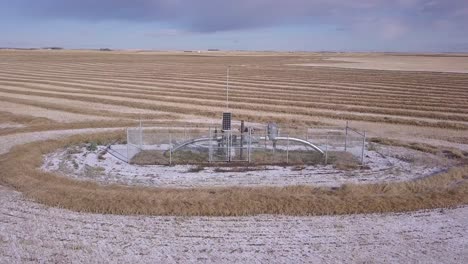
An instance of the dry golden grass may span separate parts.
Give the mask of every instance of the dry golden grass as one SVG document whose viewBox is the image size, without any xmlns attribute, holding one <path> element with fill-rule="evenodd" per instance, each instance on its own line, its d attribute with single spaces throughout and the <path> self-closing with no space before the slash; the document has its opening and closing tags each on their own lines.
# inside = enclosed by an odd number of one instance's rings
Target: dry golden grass
<svg viewBox="0 0 468 264">
<path fill-rule="evenodd" d="M 102 186 L 92 182 L 78 181 L 52 174 L 39 171 L 38 167 L 42 165 L 42 156 L 58 148 L 89 141 L 104 143 L 112 139 L 123 138 L 123 134 L 113 133 L 71 137 L 66 139 L 32 143 L 16 147 L 6 154 L 0 156 L 0 184 L 10 186 L 22 192 L 28 197 L 47 205 L 60 207 L 82 212 L 88 212 L 110 214 L 190 215 L 223 216 L 231 216 L 265 214 L 311 215 L 365 213 L 384 212 L 398 212 L 429 208 L 452 207 L 468 203 L 468 166 L 454 168 L 445 173 L 410 182 L 364 185 L 346 185 L 340 188 L 318 188 L 302 186 L 282 187 L 238 188 L 210 188 L 188 189 L 152 188 L 117 186 Z"/>
</svg>

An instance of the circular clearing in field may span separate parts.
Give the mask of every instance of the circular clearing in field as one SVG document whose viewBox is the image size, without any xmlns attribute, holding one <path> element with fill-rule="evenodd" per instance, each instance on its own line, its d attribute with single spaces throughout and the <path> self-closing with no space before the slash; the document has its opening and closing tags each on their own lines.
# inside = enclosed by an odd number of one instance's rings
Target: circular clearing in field
<svg viewBox="0 0 468 264">
<path fill-rule="evenodd" d="M 79 180 L 91 180 L 105 185 L 110 184 L 136 185 L 138 186 L 179 188 L 243 186 L 247 187 L 264 186 L 289 186 L 298 185 L 338 187 L 344 184 L 354 184 L 396 182 L 412 180 L 432 175 L 445 169 L 433 162 L 420 162 L 424 160 L 434 161 L 430 154 L 423 153 L 399 147 L 391 147 L 379 145 L 366 153 L 366 162 L 364 167 L 348 167 L 344 164 L 324 165 L 304 165 L 276 166 L 266 165 L 258 166 L 244 162 L 241 166 L 229 166 L 225 163 L 221 164 L 177 165 L 173 166 L 159 165 L 144 165 L 128 164 L 105 152 L 105 146 L 99 146 L 94 150 L 90 150 L 84 145 L 80 145 L 58 150 L 45 156 L 43 170 L 56 173 Z"/>
</svg>

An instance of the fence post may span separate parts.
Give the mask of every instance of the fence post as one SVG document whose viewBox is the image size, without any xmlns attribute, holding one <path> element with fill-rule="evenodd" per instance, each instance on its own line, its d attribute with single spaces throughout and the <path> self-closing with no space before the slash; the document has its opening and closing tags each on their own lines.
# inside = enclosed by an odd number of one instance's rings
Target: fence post
<svg viewBox="0 0 468 264">
<path fill-rule="evenodd" d="M 329 138 L 329 134 L 327 131 L 326 137 L 325 152 L 325 165 L 327 165 L 328 161 L 328 144 Z"/>
<path fill-rule="evenodd" d="M 243 160 L 243 153 L 244 155 L 243 151 L 244 145 L 243 147 L 244 137 L 244 128 L 245 128 L 244 124 L 244 120 L 241 120 L 241 127 L 240 132 L 241 130 L 240 137 L 240 160 Z"/>
<path fill-rule="evenodd" d="M 232 142 L 233 136 L 231 130 L 229 133 L 229 139 L 228 144 L 229 142 L 228 151 L 228 161 L 231 162 L 232 160 Z"/>
<path fill-rule="evenodd" d="M 129 148 L 129 128 L 127 128 L 127 163 L 130 163 Z"/>
<path fill-rule="evenodd" d="M 250 164 L 251 160 L 251 130 L 250 128 L 248 129 L 249 133 L 249 137 L 248 152 L 248 161 Z"/>
<path fill-rule="evenodd" d="M 169 154 L 170 152 L 170 157 L 168 158 L 170 158 L 169 162 L 171 166 L 172 164 L 172 135 L 170 131 L 169 133 L 169 139 L 170 143 L 169 141 L 170 146 L 170 150 Z"/>
<path fill-rule="evenodd" d="M 288 133 L 287 142 L 287 164 L 289 164 L 289 135 Z"/>
<path fill-rule="evenodd" d="M 228 161 L 229 161 L 229 144 L 230 140 L 229 137 L 229 133 L 227 130 L 225 133 L 226 136 L 225 141 L 225 160 Z"/>
<path fill-rule="evenodd" d="M 348 133 L 348 121 L 346 121 L 345 136 L 345 144 L 344 149 L 345 153 L 347 151 L 347 147 Z"/>
<path fill-rule="evenodd" d="M 362 146 L 361 161 L 361 165 L 364 165 L 364 156 L 365 148 L 366 136 L 366 132 L 364 131 Z"/>
<path fill-rule="evenodd" d="M 142 122 L 140 118 L 140 123 L 139 130 L 140 134 L 139 132 L 139 139 L 140 143 L 139 141 L 140 145 L 139 143 L 140 150 L 142 150 L 142 144 L 143 146 L 142 140 L 143 142 L 142 127 Z"/>
<path fill-rule="evenodd" d="M 210 138 L 209 143 L 209 163 L 213 162 L 212 161 L 212 143 L 213 137 L 211 129 L 211 127 L 209 127 L 209 140 Z"/>
</svg>

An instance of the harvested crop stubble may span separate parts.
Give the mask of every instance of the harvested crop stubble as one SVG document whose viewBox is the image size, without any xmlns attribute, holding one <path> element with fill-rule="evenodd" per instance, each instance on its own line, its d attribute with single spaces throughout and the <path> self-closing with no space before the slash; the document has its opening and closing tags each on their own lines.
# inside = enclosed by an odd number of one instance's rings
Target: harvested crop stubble
<svg viewBox="0 0 468 264">
<path fill-rule="evenodd" d="M 102 120 L 100 121 L 87 121 L 83 122 L 63 123 L 54 122 L 32 125 L 25 127 L 6 129 L 0 130 L 0 136 L 10 135 L 12 134 L 33 132 L 65 130 L 78 129 L 103 128 L 115 128 L 134 127 L 139 122 L 135 120 L 116 120 L 114 121 Z M 174 126 L 183 127 L 199 126 L 199 124 L 193 124 L 193 123 L 181 120 L 182 121 L 164 120 L 143 120 L 145 125 L 152 126 L 156 126 L 161 128 L 174 127 Z"/>
<path fill-rule="evenodd" d="M 438 175 L 410 182 L 362 185 L 346 185 L 339 188 L 319 188 L 303 186 L 284 187 L 234 188 L 198 188 L 188 189 L 131 187 L 115 185 L 109 186 L 102 186 L 92 182 L 78 181 L 52 174 L 43 172 L 38 169 L 42 164 L 42 155 L 62 147 L 78 144 L 82 142 L 98 142 L 103 143 L 123 137 L 123 133 L 84 135 L 63 139 L 32 143 L 16 147 L 6 154 L 0 156 L 0 182 L 16 189 L 39 202 L 52 206 L 56 206 L 78 211 L 111 214 L 189 215 L 228 216 L 267 214 L 312 215 L 409 211 L 428 208 L 451 207 L 468 203 L 468 166 L 459 167 Z"/>
<path fill-rule="evenodd" d="M 174 119 L 178 118 L 174 115 L 169 113 L 154 114 L 150 114 L 128 113 L 114 112 L 116 111 L 101 110 L 85 109 L 81 107 L 76 107 L 62 104 L 58 103 L 44 102 L 19 98 L 12 97 L 0 96 L 0 100 L 6 102 L 17 103 L 32 106 L 48 109 L 56 110 L 71 113 L 102 117 L 122 118 L 126 118 L 141 119 L 139 118 L 148 119 L 162 119 L 160 118 L 170 119 L 170 118 Z"/>
<path fill-rule="evenodd" d="M 430 108 L 424 111 L 416 110 L 408 111 L 414 108 L 421 108 L 421 106 L 415 106 L 401 105 L 401 102 L 392 104 L 391 107 L 380 104 L 369 107 L 359 107 L 355 105 L 362 104 L 362 96 L 350 101 L 345 105 L 332 104 L 328 103 L 320 103 L 321 99 L 323 100 L 323 95 L 315 97 L 313 102 L 303 102 L 295 97 L 294 106 L 291 106 L 291 102 L 284 99 L 277 99 L 273 100 L 264 98 L 260 99 L 232 93 L 230 98 L 231 100 L 230 106 L 235 109 L 247 109 L 306 115 L 310 113 L 310 109 L 315 109 L 339 111 L 346 111 L 352 113 L 365 113 L 382 115 L 416 117 L 452 121 L 461 121 L 468 122 L 467 110 L 457 108 L 453 109 L 447 108 Z M 48 88 L 38 88 L 36 83 L 26 85 L 21 82 L 15 85 L 17 90 L 50 92 L 54 94 L 58 94 L 116 96 L 132 99 L 151 99 L 158 101 L 189 104 L 197 102 L 201 105 L 217 107 L 226 98 L 222 95 L 216 94 L 206 95 L 200 91 L 196 94 L 190 94 L 186 91 L 182 93 L 173 91 L 176 89 L 161 88 L 157 91 L 154 89 L 150 92 L 131 89 L 125 89 L 119 90 L 114 87 L 110 88 L 96 87 L 83 87 L 69 84 L 66 88 L 59 86 L 48 85 Z M 260 96 L 257 92 L 252 96 Z M 443 113 L 433 112 L 439 111 Z"/>
<path fill-rule="evenodd" d="M 11 112 L 0 111 L 0 123 L 6 122 L 10 122 L 29 125 L 53 123 L 53 121 L 47 118 L 39 117 L 35 117 L 27 115 L 21 115 L 10 113 Z"/>
<path fill-rule="evenodd" d="M 106 128 L 123 127 L 134 126 L 137 122 L 130 120 L 117 120 L 113 121 L 103 120 L 101 121 L 91 121 L 68 123 L 62 123 L 54 122 L 32 125 L 25 127 L 9 129 L 5 129 L 0 132 L 0 136 L 8 135 L 12 134 L 30 132 L 48 131 L 59 130 L 77 129 L 90 128 Z"/>
<path fill-rule="evenodd" d="M 319 121 L 344 119 L 376 123 L 397 124 L 457 129 L 467 129 L 467 113 L 468 96 L 466 92 L 467 74 L 451 73 L 389 71 L 289 66 L 294 63 L 319 62 L 327 55 L 319 54 L 259 54 L 254 57 L 224 54 L 220 56 L 200 56 L 153 53 L 119 53 L 99 54 L 92 52 L 66 52 L 62 53 L 23 51 L 2 51 L 2 63 L 0 67 L 0 84 L 3 96 L 10 101 L 29 96 L 29 104 L 41 103 L 50 98 L 73 100 L 80 103 L 95 104 L 102 108 L 114 109 L 121 105 L 141 111 L 150 110 L 183 116 L 187 114 L 208 117 L 219 116 L 215 112 L 223 111 L 225 76 L 225 65 L 238 65 L 232 68 L 230 79 L 233 88 L 231 92 L 231 106 L 237 117 L 257 121 L 267 115 L 276 118 L 288 115 L 288 120 Z M 110 111 L 90 112 L 97 109 L 82 109 L 90 115 L 124 118 L 136 118 L 132 113 L 117 113 Z M 59 111 L 81 112 L 63 103 L 50 106 Z"/>
<path fill-rule="evenodd" d="M 194 109 L 188 102 L 179 100 L 167 100 L 162 101 L 158 104 L 154 104 L 153 100 L 150 104 L 148 100 L 141 102 L 135 100 L 131 101 L 124 100 L 124 97 L 108 96 L 98 97 L 91 95 L 84 94 L 76 95 L 48 93 L 29 91 L 22 91 L 11 89 L 0 88 L 0 92 L 8 92 L 14 94 L 41 96 L 60 99 L 67 99 L 92 102 L 113 105 L 121 105 L 143 109 L 161 111 L 169 111 L 180 114 L 191 114 L 206 117 L 214 117 L 218 115 L 215 107 L 220 104 L 210 104 L 206 103 L 203 105 L 210 105 L 210 108 L 198 108 Z M 440 121 L 430 122 L 422 120 L 415 120 L 411 119 L 381 116 L 358 115 L 354 114 L 313 111 L 309 110 L 303 113 L 288 110 L 280 111 L 274 107 L 256 106 L 256 108 L 257 114 L 248 114 L 244 113 L 235 115 L 239 118 L 257 121 L 262 121 L 262 117 L 259 117 L 258 110 L 268 113 L 272 111 L 285 114 L 294 114 L 306 118 L 310 116 L 324 117 L 334 119 L 353 120 L 399 124 L 456 129 L 468 130 L 468 124 L 460 123 Z M 230 108 L 240 109 L 244 108 L 239 105 L 233 104 Z M 177 105 L 169 101 L 178 102 Z M 219 106 L 219 110 L 223 110 Z"/>
<path fill-rule="evenodd" d="M 431 97 L 426 97 L 419 94 L 417 97 L 403 98 L 391 94 L 386 96 L 376 88 L 369 89 L 357 88 L 343 84 L 322 84 L 311 83 L 305 90 L 287 83 L 288 88 L 294 89 L 301 98 L 292 95 L 284 90 L 284 86 L 276 85 L 278 89 L 271 89 L 257 85 L 252 87 L 237 86 L 233 93 L 236 97 L 249 98 L 253 95 L 262 95 L 261 99 L 275 99 L 299 101 L 304 98 L 325 102 L 331 100 L 336 101 L 337 99 L 349 101 L 348 105 L 360 104 L 378 100 L 379 103 L 387 102 L 386 107 L 392 107 L 396 109 L 403 107 L 420 108 L 420 106 L 440 106 L 441 110 L 455 108 L 463 112 L 463 107 L 452 104 L 459 101 L 463 103 L 462 98 L 458 97 L 451 100 Z M 189 92 L 195 88 L 199 90 L 197 94 L 191 94 L 200 98 L 207 98 L 215 96 L 223 96 L 219 92 L 222 86 L 210 87 L 212 81 L 199 83 L 191 81 L 185 81 L 191 85 L 182 85 L 176 83 L 181 82 L 180 77 L 169 82 L 157 82 L 158 86 L 154 87 L 152 82 L 141 84 L 141 81 L 117 81 L 114 79 L 94 81 L 77 79 L 62 81 L 51 80 L 49 76 L 49 80 L 37 79 L 33 79 L 29 81 L 24 78 L 19 79 L 11 78 L 0 78 L 1 84 L 26 87 L 33 87 L 42 86 L 45 84 L 49 87 L 57 86 L 64 90 L 75 89 L 109 91 L 113 92 L 118 91 L 136 92 L 150 94 L 158 94 L 162 92 L 166 94 L 178 95 L 184 97 Z M 419 105 L 409 105 L 401 104 L 402 101 L 417 101 Z M 353 99 L 355 97 L 361 99 L 365 98 L 367 102 Z M 342 90 L 345 88 L 346 92 Z"/>
</svg>

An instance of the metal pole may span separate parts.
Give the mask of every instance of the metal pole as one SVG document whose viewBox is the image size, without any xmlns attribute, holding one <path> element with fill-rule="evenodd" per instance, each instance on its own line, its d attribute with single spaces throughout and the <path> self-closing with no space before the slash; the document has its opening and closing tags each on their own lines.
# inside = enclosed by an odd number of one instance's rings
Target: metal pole
<svg viewBox="0 0 468 264">
<path fill-rule="evenodd" d="M 130 163 L 129 152 L 129 130 L 127 127 L 127 163 Z"/>
<path fill-rule="evenodd" d="M 241 120 L 241 126 L 240 143 L 240 159 L 243 160 L 243 149 L 244 133 L 244 120 Z"/>
<path fill-rule="evenodd" d="M 251 137 L 252 139 L 251 134 L 251 129 L 249 129 L 249 138 L 248 153 L 248 161 L 250 164 L 251 160 Z"/>
<path fill-rule="evenodd" d="M 223 147 L 225 152 L 224 151 L 225 157 L 225 161 L 228 161 L 229 159 L 228 155 L 229 155 L 228 145 L 229 141 L 229 137 L 228 132 L 225 132 L 225 136 L 224 136 L 225 138 L 223 143 L 224 143 Z"/>
<path fill-rule="evenodd" d="M 348 132 L 348 121 L 346 121 L 345 136 L 345 145 L 344 149 L 346 153 L 347 150 L 347 146 Z"/>
<path fill-rule="evenodd" d="M 327 132 L 326 138 L 325 153 L 325 165 L 327 165 L 328 161 L 328 145 L 329 137 L 329 133 Z"/>
<path fill-rule="evenodd" d="M 229 138 L 228 145 L 229 143 L 228 150 L 228 161 L 231 162 L 232 158 L 232 133 L 230 130 L 229 134 Z"/>
<path fill-rule="evenodd" d="M 229 161 L 229 131 L 225 131 L 225 147 L 224 145 L 225 151 L 225 161 Z"/>
<path fill-rule="evenodd" d="M 172 136 L 170 132 L 169 131 L 169 135 L 170 143 L 169 141 L 170 145 L 170 165 L 172 165 Z"/>
<path fill-rule="evenodd" d="M 288 133 L 287 142 L 287 164 L 289 164 L 289 135 Z"/>
<path fill-rule="evenodd" d="M 142 122 L 140 117 L 140 122 L 139 133 L 140 131 L 139 136 L 140 136 L 139 139 L 140 143 L 139 141 L 140 145 L 139 143 L 140 150 L 142 150 L 142 143 L 143 139 L 142 130 Z"/>
<path fill-rule="evenodd" d="M 209 163 L 213 162 L 212 161 L 212 143 L 213 137 L 211 129 L 211 126 L 209 129 L 209 139 L 210 137 L 209 146 Z"/>
<path fill-rule="evenodd" d="M 227 67 L 226 85 L 226 108 L 229 109 L 229 76 L 230 66 Z"/>
<path fill-rule="evenodd" d="M 364 157 L 365 147 L 366 137 L 366 133 L 364 130 L 364 133 L 362 145 L 361 161 L 361 165 L 364 165 Z"/>
</svg>

